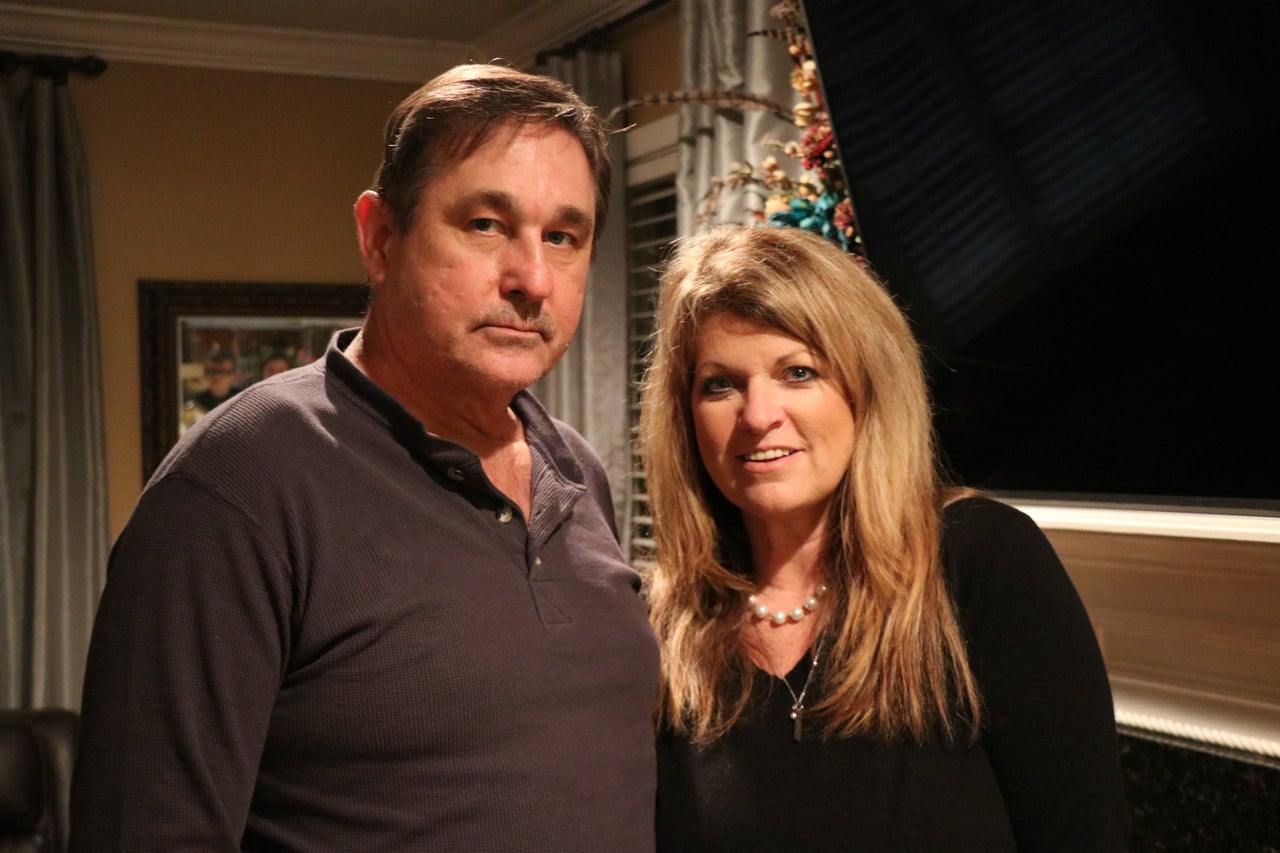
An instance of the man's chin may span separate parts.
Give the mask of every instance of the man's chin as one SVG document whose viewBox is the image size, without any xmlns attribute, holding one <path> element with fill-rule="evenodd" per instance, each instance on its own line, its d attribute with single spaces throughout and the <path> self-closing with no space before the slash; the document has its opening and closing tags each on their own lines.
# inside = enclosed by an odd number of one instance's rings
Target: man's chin
<svg viewBox="0 0 1280 853">
<path fill-rule="evenodd" d="M 545 358 L 539 358 L 527 352 L 522 354 L 512 353 L 507 356 L 492 353 L 472 365 L 474 380 L 496 389 L 508 390 L 513 394 L 518 391 L 531 386 L 550 370 L 554 363 Z"/>
</svg>

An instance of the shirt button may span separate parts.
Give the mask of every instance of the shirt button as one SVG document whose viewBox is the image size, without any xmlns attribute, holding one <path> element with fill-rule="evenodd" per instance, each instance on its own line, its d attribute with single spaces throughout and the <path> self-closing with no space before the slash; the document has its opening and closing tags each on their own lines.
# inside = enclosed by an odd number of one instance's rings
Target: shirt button
<svg viewBox="0 0 1280 853">
<path fill-rule="evenodd" d="M 542 561 L 540 557 L 535 557 L 535 565 L 541 565 Z"/>
<path fill-rule="evenodd" d="M 453 467 L 447 470 L 447 476 L 452 480 L 460 482 L 464 480 L 464 474 L 459 468 Z"/>
<path fill-rule="evenodd" d="M 498 510 L 497 517 L 498 521 L 505 524 L 511 521 L 513 517 L 513 512 L 511 507 L 505 505 Z"/>
</svg>

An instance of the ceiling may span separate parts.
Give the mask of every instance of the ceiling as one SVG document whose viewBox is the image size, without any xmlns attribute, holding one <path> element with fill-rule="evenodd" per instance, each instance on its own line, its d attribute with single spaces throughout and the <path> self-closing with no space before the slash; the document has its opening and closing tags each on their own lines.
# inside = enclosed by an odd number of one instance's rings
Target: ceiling
<svg viewBox="0 0 1280 853">
<path fill-rule="evenodd" d="M 405 0 L 91 0 L 37 0 L 0 2 L 0 48 L 29 52 L 92 53 L 104 59 L 387 80 L 420 80 L 458 62 L 501 57 L 526 68 L 539 51 L 553 48 L 647 5 L 645 0 L 443 0 L 420 2 Z"/>
<path fill-rule="evenodd" d="M 44 0 L 38 4 L 43 8 L 132 15 L 197 22 L 316 30 L 339 33 L 403 37 L 434 41 L 470 43 L 480 39 L 499 22 L 511 18 L 532 4 L 526 0 L 437 0 L 433 2 L 410 2 L 403 0 L 219 0 Z"/>
</svg>

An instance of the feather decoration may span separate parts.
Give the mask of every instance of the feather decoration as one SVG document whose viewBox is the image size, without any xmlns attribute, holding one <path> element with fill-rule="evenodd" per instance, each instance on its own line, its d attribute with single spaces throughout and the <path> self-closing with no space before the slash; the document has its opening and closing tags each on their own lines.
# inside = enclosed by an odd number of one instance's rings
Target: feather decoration
<svg viewBox="0 0 1280 853">
<path fill-rule="evenodd" d="M 619 114 L 627 110 L 642 106 L 655 105 L 707 105 L 766 111 L 789 123 L 793 121 L 793 112 L 790 107 L 763 96 L 735 90 L 691 90 L 656 93 L 630 100 L 610 110 L 608 117 L 612 121 Z"/>
</svg>

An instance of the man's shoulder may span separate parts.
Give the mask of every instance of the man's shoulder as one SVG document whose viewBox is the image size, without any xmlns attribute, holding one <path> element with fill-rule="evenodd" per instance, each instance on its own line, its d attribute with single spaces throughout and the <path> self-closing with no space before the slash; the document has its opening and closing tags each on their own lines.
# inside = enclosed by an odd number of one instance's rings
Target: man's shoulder
<svg viewBox="0 0 1280 853">
<path fill-rule="evenodd" d="M 219 480 L 229 476 L 262 478 L 296 464 L 305 464 L 321 446 L 332 443 L 334 430 L 351 417 L 346 410 L 350 409 L 326 382 L 325 373 L 320 370 L 300 370 L 277 376 L 250 386 L 201 418 L 183 437 L 167 456 L 153 477 L 153 481 L 178 472 L 203 480 Z"/>
</svg>

